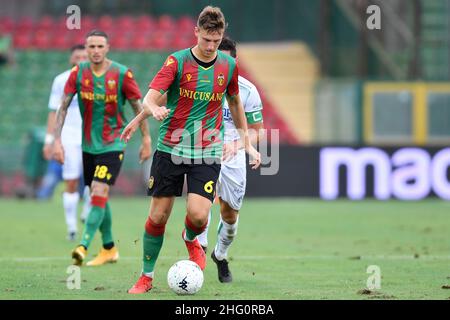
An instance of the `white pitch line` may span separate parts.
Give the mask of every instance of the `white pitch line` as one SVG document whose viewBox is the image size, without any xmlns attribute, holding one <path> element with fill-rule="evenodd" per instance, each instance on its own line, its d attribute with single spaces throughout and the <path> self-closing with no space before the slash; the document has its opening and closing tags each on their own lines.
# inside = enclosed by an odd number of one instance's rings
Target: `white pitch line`
<svg viewBox="0 0 450 320">
<path fill-rule="evenodd" d="M 420 255 L 416 257 L 413 255 L 376 255 L 350 256 L 324 255 L 304 255 L 300 256 L 233 256 L 232 260 L 268 260 L 272 259 L 285 260 L 312 260 L 316 259 L 325 260 L 391 260 L 393 261 L 398 260 L 450 260 L 450 255 Z M 35 262 L 58 261 L 71 261 L 70 257 L 58 256 L 60 257 L 0 257 L 0 262 Z M 159 260 L 179 260 L 184 258 L 178 256 L 160 256 Z M 143 258 L 138 256 L 133 257 L 129 256 L 120 257 L 120 260 L 140 260 Z M 188 259 L 185 256 L 184 259 Z"/>
</svg>

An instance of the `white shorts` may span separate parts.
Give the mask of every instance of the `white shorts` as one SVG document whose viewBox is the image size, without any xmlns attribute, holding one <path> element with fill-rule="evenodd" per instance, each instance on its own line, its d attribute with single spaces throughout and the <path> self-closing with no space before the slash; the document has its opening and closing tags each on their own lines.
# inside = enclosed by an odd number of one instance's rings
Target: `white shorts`
<svg viewBox="0 0 450 320">
<path fill-rule="evenodd" d="M 83 171 L 82 154 L 82 150 L 80 145 L 73 145 L 67 144 L 69 145 L 64 145 L 64 163 L 62 169 L 62 174 L 63 180 L 72 180 L 79 179 L 81 176 Z"/>
<path fill-rule="evenodd" d="M 221 199 L 229 204 L 234 210 L 239 211 L 242 205 L 246 187 L 246 174 L 245 155 L 245 151 L 239 151 L 238 155 L 229 162 L 222 162 L 221 169 L 217 185 L 217 194 Z"/>
</svg>

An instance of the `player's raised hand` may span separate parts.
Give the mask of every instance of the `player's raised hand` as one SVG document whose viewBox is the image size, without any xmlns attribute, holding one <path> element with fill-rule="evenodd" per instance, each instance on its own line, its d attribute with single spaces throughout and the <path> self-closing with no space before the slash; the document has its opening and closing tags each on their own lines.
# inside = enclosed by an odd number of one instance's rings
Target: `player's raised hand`
<svg viewBox="0 0 450 320">
<path fill-rule="evenodd" d="M 155 119 L 159 121 L 163 121 L 169 115 L 170 111 L 170 109 L 168 109 L 164 106 L 159 107 L 155 108 L 152 110 L 152 114 Z"/>
<path fill-rule="evenodd" d="M 249 154 L 250 159 L 249 164 L 253 167 L 250 167 L 254 170 L 258 168 L 260 166 L 261 162 L 261 155 L 251 144 L 246 152 Z"/>
<path fill-rule="evenodd" d="M 58 162 L 61 164 L 64 164 L 64 149 L 60 140 L 55 140 L 54 144 L 53 145 L 53 158 Z"/>
</svg>

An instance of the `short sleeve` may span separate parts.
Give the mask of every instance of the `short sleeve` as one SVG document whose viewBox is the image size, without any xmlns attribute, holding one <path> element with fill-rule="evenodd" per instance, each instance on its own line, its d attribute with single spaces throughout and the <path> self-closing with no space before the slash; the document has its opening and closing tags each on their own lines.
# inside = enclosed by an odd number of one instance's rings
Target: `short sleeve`
<svg viewBox="0 0 450 320">
<path fill-rule="evenodd" d="M 61 100 L 63 93 L 63 89 L 61 85 L 61 82 L 58 81 L 58 78 L 55 78 L 52 84 L 50 97 L 48 106 L 50 110 L 56 111 L 59 107 L 61 102 Z"/>
<path fill-rule="evenodd" d="M 149 88 L 156 90 L 162 93 L 162 94 L 166 92 L 169 88 L 175 79 L 178 71 L 178 62 L 176 58 L 171 55 L 166 60 L 162 67 L 150 83 Z"/>
<path fill-rule="evenodd" d="M 72 95 L 76 94 L 77 90 L 76 86 L 77 76 L 79 68 L 78 66 L 74 66 L 71 71 L 68 79 L 65 85 L 64 90 L 64 94 L 68 95 Z"/>
<path fill-rule="evenodd" d="M 140 99 L 141 97 L 141 93 L 136 81 L 135 82 L 134 76 L 131 70 L 127 70 L 123 80 L 122 91 L 128 101 L 129 100 Z"/>
<path fill-rule="evenodd" d="M 244 106 L 245 112 L 252 112 L 262 110 L 262 102 L 258 91 L 256 87 L 252 87 L 250 91 L 246 101 L 244 102 Z"/>
<path fill-rule="evenodd" d="M 239 90 L 238 77 L 239 74 L 238 69 L 238 65 L 236 64 L 230 81 L 227 88 L 227 94 L 230 96 L 235 96 L 239 94 Z"/>
</svg>

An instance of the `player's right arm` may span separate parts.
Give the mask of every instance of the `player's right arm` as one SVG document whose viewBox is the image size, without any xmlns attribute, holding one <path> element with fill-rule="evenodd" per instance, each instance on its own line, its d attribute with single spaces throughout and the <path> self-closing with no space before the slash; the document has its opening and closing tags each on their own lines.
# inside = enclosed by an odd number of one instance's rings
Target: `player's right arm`
<svg viewBox="0 0 450 320">
<path fill-rule="evenodd" d="M 49 111 L 47 119 L 47 129 L 43 149 L 43 155 L 46 160 L 51 160 L 53 153 L 54 132 L 56 121 L 56 112 L 58 108 L 60 103 L 60 99 L 63 94 L 63 88 L 65 87 L 61 86 L 61 80 L 60 82 L 57 76 L 52 83 L 51 92 L 48 105 Z"/>
<path fill-rule="evenodd" d="M 54 139 L 54 135 L 53 135 L 56 119 L 56 112 L 54 111 L 49 111 L 47 119 L 47 128 L 43 149 L 43 155 L 46 160 L 50 160 L 52 157 L 53 151 L 52 147 Z"/>
<path fill-rule="evenodd" d="M 75 66 L 72 70 L 64 88 L 64 92 L 61 103 L 56 115 L 56 123 L 54 131 L 53 158 L 57 161 L 62 164 L 64 163 L 64 150 L 61 141 L 61 134 L 68 108 L 74 96 L 77 91 L 76 85 L 76 81 L 78 70 L 78 66 Z"/>
<path fill-rule="evenodd" d="M 53 155 L 55 160 L 62 164 L 64 163 L 64 151 L 61 140 L 61 134 L 68 108 L 72 100 L 73 95 L 68 95 L 64 94 L 63 96 L 61 105 L 58 110 L 56 116 L 56 124 L 54 132 Z"/>
<path fill-rule="evenodd" d="M 122 132 L 121 139 L 127 142 L 130 140 L 133 134 L 138 128 L 141 122 L 151 116 L 152 116 L 159 121 L 163 121 L 169 115 L 170 111 L 169 109 L 161 105 L 168 100 L 164 96 L 167 91 L 175 79 L 178 69 L 178 62 L 173 56 L 169 56 L 160 70 L 149 85 L 149 90 L 143 100 L 143 110 L 132 120 L 129 123 Z"/>
</svg>

